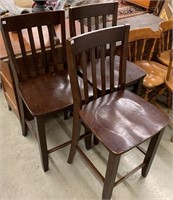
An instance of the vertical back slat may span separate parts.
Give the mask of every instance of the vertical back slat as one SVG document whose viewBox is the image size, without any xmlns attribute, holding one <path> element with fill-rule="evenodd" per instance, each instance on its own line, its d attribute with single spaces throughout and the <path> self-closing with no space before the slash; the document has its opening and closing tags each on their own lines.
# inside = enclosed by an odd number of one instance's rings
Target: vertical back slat
<svg viewBox="0 0 173 200">
<path fill-rule="evenodd" d="M 129 34 L 130 26 L 124 26 L 124 36 L 122 42 L 122 49 L 120 57 L 119 73 L 118 89 L 119 90 L 123 90 L 125 89 L 126 81 L 126 74 L 127 66 L 126 68 L 127 62 L 126 57 L 127 59 L 127 54 L 128 48 L 127 50 L 128 42 Z"/>
<path fill-rule="evenodd" d="M 17 31 L 19 42 L 22 54 L 22 56 L 23 64 L 20 66 L 22 71 L 22 77 L 20 78 L 25 79 L 26 77 L 26 73 L 28 72 L 29 74 L 29 71 L 27 67 L 25 66 L 24 66 L 27 61 L 26 51 L 24 42 L 22 32 L 22 30 L 18 30 L 20 31 Z"/>
<path fill-rule="evenodd" d="M 134 54 L 134 61 L 138 60 L 137 59 L 137 55 L 138 47 L 138 41 L 135 41 L 135 45 Z"/>
<path fill-rule="evenodd" d="M 53 26 L 48 26 L 49 38 L 50 42 L 51 52 L 53 64 L 54 71 L 57 71 L 57 57 L 55 49 L 56 41 L 54 40 L 56 35 L 55 30 Z"/>
<path fill-rule="evenodd" d="M 169 81 L 170 81 L 172 73 L 173 73 L 173 46 L 172 49 L 170 51 L 170 59 L 167 72 L 166 76 L 166 80 Z"/>
<path fill-rule="evenodd" d="M 50 71 L 49 70 L 47 64 L 47 60 L 45 48 L 44 39 L 42 28 L 43 27 L 39 26 L 37 27 L 38 31 L 39 37 L 41 49 L 42 55 L 42 64 L 46 72 Z"/>
<path fill-rule="evenodd" d="M 36 55 L 36 49 L 34 41 L 33 33 L 31 28 L 28 28 L 28 34 L 31 48 L 32 54 L 33 66 L 36 72 L 36 75 L 39 75 L 40 74 L 39 70 L 39 66 Z"/>
<path fill-rule="evenodd" d="M 112 26 L 116 26 L 117 24 L 118 11 L 118 7 L 114 6 L 114 13 L 112 15 Z"/>
<path fill-rule="evenodd" d="M 169 48 L 170 35 L 170 30 L 169 32 L 168 30 L 167 35 L 166 48 L 167 51 Z"/>
<path fill-rule="evenodd" d="M 69 26 L 70 30 L 70 36 L 72 37 L 76 35 L 76 19 L 75 21 L 74 17 L 70 11 L 69 13 L 69 24 L 72 24 Z"/>
<path fill-rule="evenodd" d="M 128 44 L 128 59 L 131 63 L 132 61 L 131 48 L 130 42 Z"/>
<path fill-rule="evenodd" d="M 86 69 L 87 63 L 87 54 L 84 50 L 81 54 L 81 59 L 80 57 L 81 61 L 82 73 L 83 77 L 84 89 L 85 103 L 88 103 L 89 101 L 88 87 L 87 72 L 87 67 Z"/>
<path fill-rule="evenodd" d="M 102 90 L 102 94 L 105 95 L 106 93 L 106 85 L 105 70 L 105 52 L 106 54 L 105 50 L 105 46 L 103 44 L 100 48 L 100 53 L 101 57 L 100 55 L 101 59 L 101 76 Z"/>
<path fill-rule="evenodd" d="M 149 55 L 149 59 L 148 60 L 150 61 L 153 55 L 155 47 L 157 40 L 158 39 L 154 39 L 154 41 L 151 47 L 151 50 Z"/>
<path fill-rule="evenodd" d="M 60 24 L 59 24 L 61 32 L 61 38 L 62 50 L 63 56 L 62 54 L 63 61 L 64 69 L 67 69 L 67 64 L 66 49 L 66 34 L 65 19 L 65 12 L 62 12 L 60 16 L 61 16 Z"/>
<path fill-rule="evenodd" d="M 98 30 L 99 28 L 99 17 L 97 16 L 95 16 L 95 30 Z"/>
<path fill-rule="evenodd" d="M 95 30 L 98 30 L 99 28 L 99 17 L 97 15 L 95 18 Z M 99 51 L 100 51 L 98 46 L 96 49 L 96 57 L 99 58 Z"/>
<path fill-rule="evenodd" d="M 83 34 L 85 32 L 84 27 L 84 19 L 80 19 L 80 24 L 81 34 Z"/>
<path fill-rule="evenodd" d="M 145 38 L 142 42 L 142 50 L 140 51 L 142 51 L 140 56 L 140 60 L 142 60 L 144 55 L 146 42 L 146 40 Z"/>
<path fill-rule="evenodd" d="M 88 19 L 87 17 L 87 23 L 89 33 L 92 29 L 92 24 L 90 16 Z"/>
<path fill-rule="evenodd" d="M 75 22 L 77 21 L 72 21 L 73 25 L 69 27 L 71 28 L 69 29 L 73 29 L 69 31 L 72 33 L 71 36 L 71 37 L 76 35 L 76 30 L 75 25 L 76 27 Z"/>
<path fill-rule="evenodd" d="M 110 46 L 110 91 L 113 92 L 114 90 L 114 84 L 115 86 L 114 81 L 114 58 L 115 52 L 114 54 L 115 50 L 115 43 L 111 43 Z"/>
<path fill-rule="evenodd" d="M 161 36 L 161 51 L 164 51 L 164 42 L 165 44 L 164 39 L 165 41 L 164 37 L 165 33 L 164 32 Z"/>
<path fill-rule="evenodd" d="M 90 56 L 91 66 L 92 80 L 92 84 L 94 96 L 94 99 L 96 99 L 98 95 L 97 92 L 97 85 L 96 70 L 96 59 L 95 52 L 95 48 L 91 48 L 93 49 L 90 49 Z"/>
<path fill-rule="evenodd" d="M 107 28 L 106 27 L 107 16 L 105 15 L 102 16 L 102 22 L 103 20 L 102 24 L 103 22 L 103 28 Z"/>
<path fill-rule="evenodd" d="M 21 29 L 20 31 L 17 31 L 18 36 L 21 50 L 22 54 L 23 60 L 26 60 L 26 51 L 24 42 L 23 37 Z"/>
</svg>

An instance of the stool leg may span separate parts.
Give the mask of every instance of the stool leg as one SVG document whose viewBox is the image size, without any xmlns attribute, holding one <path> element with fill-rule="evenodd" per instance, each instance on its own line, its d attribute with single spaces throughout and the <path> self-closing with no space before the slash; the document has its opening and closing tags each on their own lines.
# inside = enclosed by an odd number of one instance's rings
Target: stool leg
<svg viewBox="0 0 173 200">
<path fill-rule="evenodd" d="M 45 172 L 48 171 L 49 167 L 48 166 L 48 157 L 47 144 L 46 139 L 45 128 L 44 121 L 42 117 L 34 117 L 36 128 L 37 138 L 39 146 L 40 155 L 43 169 Z"/>
<path fill-rule="evenodd" d="M 168 108 L 173 108 L 172 102 L 173 100 L 172 98 L 173 94 L 172 92 L 168 90 L 168 95 L 167 102 Z"/>
<path fill-rule="evenodd" d="M 106 199 L 107 200 L 111 198 L 113 189 L 114 187 L 114 185 L 116 177 L 119 164 L 120 159 L 120 155 L 116 155 L 111 152 L 110 151 L 109 156 L 107 166 L 105 178 L 104 183 L 102 197 L 102 199 Z"/>
<path fill-rule="evenodd" d="M 144 163 L 146 163 L 146 164 L 142 169 L 142 176 L 145 177 L 146 177 L 148 173 L 150 168 L 155 155 L 158 148 L 158 146 L 162 137 L 164 130 L 163 128 L 160 132 L 153 137 L 151 138 L 146 154 L 144 159 Z"/>
<path fill-rule="evenodd" d="M 93 138 L 94 142 L 94 145 L 98 145 L 99 144 L 99 140 L 94 136 L 94 140 Z"/>
<path fill-rule="evenodd" d="M 90 150 L 92 145 L 91 142 L 92 144 L 92 134 L 90 134 L 84 139 L 85 143 L 85 148 L 88 150 Z M 85 129 L 85 133 L 89 132 L 89 130 L 86 126 Z"/>
<path fill-rule="evenodd" d="M 74 158 L 76 151 L 76 146 L 77 146 L 80 135 L 81 126 L 81 122 L 79 118 L 79 115 L 74 113 L 73 120 L 73 129 L 72 138 L 70 151 L 69 155 L 68 160 L 67 162 L 71 164 Z"/>
<path fill-rule="evenodd" d="M 18 95 L 19 110 L 20 117 L 20 121 L 22 130 L 22 134 L 23 136 L 27 136 L 27 126 L 25 120 L 26 116 L 25 115 L 25 111 L 23 102 L 20 96 Z"/>
</svg>

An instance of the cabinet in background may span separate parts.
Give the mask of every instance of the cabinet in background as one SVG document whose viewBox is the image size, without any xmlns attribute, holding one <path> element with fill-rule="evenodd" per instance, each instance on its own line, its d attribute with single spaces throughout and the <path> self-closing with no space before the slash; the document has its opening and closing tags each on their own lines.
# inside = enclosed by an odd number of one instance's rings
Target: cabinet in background
<svg viewBox="0 0 173 200">
<path fill-rule="evenodd" d="M 155 7 L 157 3 L 157 0 L 127 0 L 127 2 L 132 3 L 136 5 L 140 6 L 148 10 L 153 10 Z"/>
<path fill-rule="evenodd" d="M 9 63 L 7 62 L 5 62 L 1 60 L 0 63 L 0 72 L 1 82 L 3 89 L 4 94 L 8 105 L 11 110 L 15 113 L 18 118 L 19 118 L 19 113 L 17 105 L 15 90 L 14 85 L 11 74 L 9 68 Z"/>
</svg>

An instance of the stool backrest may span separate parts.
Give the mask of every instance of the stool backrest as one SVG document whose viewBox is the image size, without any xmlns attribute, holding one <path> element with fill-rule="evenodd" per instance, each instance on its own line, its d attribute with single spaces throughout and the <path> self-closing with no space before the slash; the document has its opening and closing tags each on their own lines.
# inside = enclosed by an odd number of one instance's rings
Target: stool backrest
<svg viewBox="0 0 173 200">
<path fill-rule="evenodd" d="M 76 26 L 76 22 L 77 20 L 80 24 L 80 32 L 81 34 L 102 28 L 105 28 L 109 26 L 116 26 L 117 24 L 118 3 L 117 1 L 116 1 L 114 2 L 100 3 L 87 5 L 72 7 L 69 8 L 69 17 L 70 33 L 71 37 L 77 35 Z"/>
</svg>

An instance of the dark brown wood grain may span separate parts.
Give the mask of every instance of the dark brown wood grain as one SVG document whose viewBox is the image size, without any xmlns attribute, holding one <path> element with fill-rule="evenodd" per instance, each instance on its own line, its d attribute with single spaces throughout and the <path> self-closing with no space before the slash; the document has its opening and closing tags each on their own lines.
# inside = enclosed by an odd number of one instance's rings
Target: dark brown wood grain
<svg viewBox="0 0 173 200">
<path fill-rule="evenodd" d="M 26 137 L 28 129 L 35 134 L 39 147 L 41 160 L 44 171 L 48 171 L 48 153 L 52 152 L 69 144 L 69 140 L 65 145 L 61 145 L 52 149 L 47 149 L 46 135 L 45 130 L 44 117 L 47 115 L 52 114 L 58 111 L 66 110 L 72 107 L 73 103 L 71 88 L 68 71 L 67 72 L 66 51 L 66 46 L 65 15 L 64 11 L 51 11 L 53 12 L 34 13 L 8 17 L 2 19 L 2 34 L 7 53 L 11 78 L 14 82 L 15 93 L 17 100 L 17 104 L 19 111 L 19 117 L 22 128 L 22 134 Z M 34 118 L 35 126 L 33 127 L 29 120 Z"/>
<path fill-rule="evenodd" d="M 127 178 L 138 170 L 142 168 L 142 176 L 146 177 L 148 173 L 165 127 L 169 122 L 168 116 L 161 112 L 154 106 L 132 92 L 125 90 L 126 80 L 128 42 L 129 25 L 122 25 L 98 30 L 75 37 L 67 41 L 67 58 L 74 104 L 73 129 L 72 142 L 68 162 L 72 164 L 76 150 L 77 150 L 87 163 L 87 164 L 96 174 L 103 183 L 102 199 L 111 199 L 113 188 L 116 185 Z M 81 149 L 78 145 L 80 135 L 81 121 L 86 126 L 103 145 L 108 150 L 109 154 L 107 165 L 106 173 L 104 178 L 102 175 Z M 143 162 L 120 179 L 115 182 L 120 159 L 121 155 L 134 148 L 149 139 L 151 139 Z M 81 93 L 77 76 L 81 71 L 85 90 L 85 99 L 81 99 Z M 120 42 L 122 45 L 119 51 L 120 61 L 116 63 L 116 56 L 114 53 L 116 48 L 116 44 Z M 88 81 L 92 86 L 94 95 L 92 99 L 88 96 Z M 95 49 L 99 49 L 100 54 L 98 58 Z M 88 65 L 90 68 L 90 73 L 88 73 Z M 114 65 L 118 66 L 116 71 Z M 104 51 L 107 47 L 108 51 Z M 115 85 L 117 85 L 116 91 L 115 89 Z"/>
<path fill-rule="evenodd" d="M 114 1 L 116 2 L 112 2 L 93 4 L 78 6 L 69 8 L 69 20 L 70 32 L 70 36 L 72 37 L 79 34 L 79 30 L 81 34 L 92 31 L 92 30 L 96 30 L 100 28 L 105 28 L 111 25 L 111 26 L 115 26 L 117 23 L 118 1 Z M 79 22 L 80 24 L 80 28 L 76 25 L 78 25 Z"/>
</svg>

